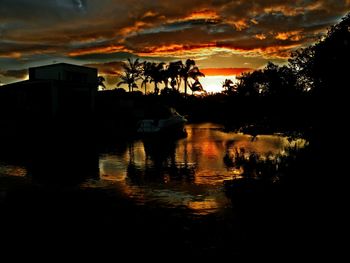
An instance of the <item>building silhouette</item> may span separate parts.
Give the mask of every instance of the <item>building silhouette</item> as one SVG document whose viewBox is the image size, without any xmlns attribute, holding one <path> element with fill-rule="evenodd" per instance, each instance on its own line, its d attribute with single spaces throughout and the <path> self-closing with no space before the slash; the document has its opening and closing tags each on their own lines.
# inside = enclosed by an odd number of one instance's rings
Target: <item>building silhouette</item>
<svg viewBox="0 0 350 263">
<path fill-rule="evenodd" d="M 93 115 L 95 111 L 95 100 L 97 92 L 97 69 L 64 63 L 55 64 L 29 68 L 29 79 L 24 81 L 8 84 L 0 87 L 0 115 L 2 119 L 11 119 L 12 121 L 27 120 L 51 120 L 78 118 L 87 118 Z"/>
</svg>

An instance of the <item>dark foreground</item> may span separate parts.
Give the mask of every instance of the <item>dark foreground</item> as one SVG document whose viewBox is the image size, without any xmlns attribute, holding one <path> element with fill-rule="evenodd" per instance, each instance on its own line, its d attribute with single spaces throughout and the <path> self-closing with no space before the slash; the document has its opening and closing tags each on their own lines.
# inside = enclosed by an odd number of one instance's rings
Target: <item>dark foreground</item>
<svg viewBox="0 0 350 263">
<path fill-rule="evenodd" d="M 318 224 L 325 221 L 322 217 L 329 215 L 328 207 L 324 202 L 324 194 L 320 187 L 322 179 L 317 168 L 318 159 L 314 148 L 308 148 L 302 152 L 300 157 L 290 168 L 289 173 L 293 175 L 276 189 L 228 196 L 231 201 L 227 208 L 204 216 L 194 214 L 185 206 L 169 207 L 159 206 L 151 201 L 142 205 L 136 203 L 124 194 L 115 190 L 114 186 L 99 188 L 81 188 L 71 179 L 83 172 L 91 172 L 91 161 L 84 154 L 78 155 L 71 149 L 67 153 L 64 147 L 55 145 L 60 151 L 40 154 L 39 158 L 44 163 L 39 167 L 32 167 L 35 173 L 25 177 L 0 176 L 1 245 L 2 251 L 24 252 L 36 257 L 46 254 L 62 256 L 75 255 L 84 257 L 92 255 L 137 258 L 157 258 L 165 255 L 169 258 L 187 256 L 214 256 L 219 257 L 236 256 L 253 257 L 270 256 L 282 259 L 305 254 L 311 255 L 319 250 L 319 243 L 328 243 L 327 236 L 328 228 L 323 227 L 321 232 Z M 62 169 L 54 162 L 56 170 L 52 170 L 51 158 L 57 159 L 64 152 L 64 165 Z M 70 180 L 56 180 L 62 171 L 69 171 Z M 85 144 L 77 144 L 86 153 Z M 6 154 L 18 156 L 18 152 Z M 69 170 L 67 163 L 74 166 Z"/>
<path fill-rule="evenodd" d="M 291 196 L 284 194 L 272 196 L 251 196 L 243 200 L 239 200 L 234 204 L 232 213 L 224 214 L 216 214 L 204 217 L 188 216 L 186 212 L 180 209 L 164 209 L 147 206 L 141 207 L 134 204 L 113 192 L 94 190 L 79 190 L 72 188 L 52 188 L 37 186 L 28 186 L 20 184 L 17 189 L 12 190 L 1 197 L 1 219 L 3 248 L 11 248 L 16 250 L 28 249 L 35 254 L 44 251 L 56 254 L 83 253 L 97 253 L 152 257 L 164 254 L 177 256 L 182 255 L 215 255 L 219 256 L 240 255 L 252 256 L 265 255 L 301 254 L 309 251 L 309 242 L 314 243 L 319 233 L 315 232 L 316 209 L 315 204 L 319 200 L 304 200 L 299 191 Z M 1 178 L 2 183 L 7 178 Z"/>
</svg>

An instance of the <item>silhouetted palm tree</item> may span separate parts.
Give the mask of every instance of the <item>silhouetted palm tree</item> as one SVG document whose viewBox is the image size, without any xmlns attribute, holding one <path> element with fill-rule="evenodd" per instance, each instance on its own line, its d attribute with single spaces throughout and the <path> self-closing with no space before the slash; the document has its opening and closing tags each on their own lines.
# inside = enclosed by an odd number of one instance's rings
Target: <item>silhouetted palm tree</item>
<svg viewBox="0 0 350 263">
<path fill-rule="evenodd" d="M 138 76 L 140 75 L 142 71 L 143 63 L 140 63 L 138 58 L 134 61 L 133 61 L 129 58 L 128 57 L 128 61 L 127 65 L 125 62 L 123 65 L 124 70 L 134 75 Z"/>
<path fill-rule="evenodd" d="M 196 91 L 204 91 L 204 90 L 200 82 L 199 81 L 199 77 L 205 77 L 204 73 L 200 72 L 198 68 L 199 67 L 193 67 L 189 72 L 188 74 L 189 78 L 193 79 L 195 82 L 191 84 L 189 83 L 188 83 L 191 90 L 192 90 L 192 94 Z"/>
<path fill-rule="evenodd" d="M 127 84 L 129 89 L 129 92 L 133 91 L 134 88 L 138 88 L 136 81 L 140 79 L 141 78 L 134 78 L 132 74 L 124 73 L 126 75 L 119 75 L 119 77 L 121 80 L 117 85 L 118 88 L 120 85 Z"/>
<path fill-rule="evenodd" d="M 234 89 L 234 84 L 232 80 L 230 79 L 225 79 L 225 80 L 222 84 L 222 88 L 224 89 L 224 93 L 231 94 L 233 93 Z"/>
<path fill-rule="evenodd" d="M 159 94 L 159 91 L 158 84 L 164 82 L 165 80 L 165 68 L 164 70 L 165 63 L 152 63 L 150 67 L 150 69 L 149 74 L 151 78 L 151 82 L 154 82 L 155 88 L 154 87 L 154 92 L 155 94 Z"/>
<path fill-rule="evenodd" d="M 201 83 L 197 80 L 195 80 L 195 82 L 191 84 L 189 84 L 189 86 L 192 92 L 192 94 L 195 92 L 204 92 L 202 91 L 206 92 L 205 91 L 203 88 Z"/>
<path fill-rule="evenodd" d="M 102 87 L 102 90 L 105 90 L 106 88 L 105 83 L 104 85 L 105 79 L 103 76 L 98 76 L 97 79 L 97 84 L 98 86 L 96 87 Z"/>
<path fill-rule="evenodd" d="M 181 82 L 181 70 L 184 66 L 182 62 L 183 61 L 175 61 L 177 62 L 172 62 L 168 65 L 167 72 L 169 74 L 167 74 L 171 81 L 170 80 L 170 85 L 174 91 L 177 90 L 179 90 Z M 177 86 L 177 89 L 174 87 Z"/>
<path fill-rule="evenodd" d="M 128 58 L 128 63 L 123 63 L 124 75 L 122 74 L 119 76 L 121 80 L 117 85 L 117 87 L 118 87 L 123 84 L 127 84 L 129 89 L 129 92 L 133 91 L 134 88 L 138 88 L 136 81 L 140 80 L 142 72 L 143 65 L 144 64 L 139 62 L 139 58 L 134 61 Z"/>
<path fill-rule="evenodd" d="M 145 61 L 143 64 L 143 68 L 141 77 L 142 79 L 141 87 L 144 87 L 144 93 L 146 96 L 147 90 L 147 84 L 151 82 L 151 78 L 153 63 Z"/>
<path fill-rule="evenodd" d="M 187 59 L 185 63 L 181 69 L 180 74 L 181 78 L 184 80 L 185 90 L 184 88 L 185 96 L 186 98 L 187 94 L 187 87 L 189 83 L 188 82 L 189 78 L 191 78 L 195 80 L 196 82 L 198 79 L 198 77 L 204 77 L 205 75 L 201 72 L 200 72 L 199 68 L 194 65 L 196 65 L 194 60 L 190 59 Z"/>
</svg>

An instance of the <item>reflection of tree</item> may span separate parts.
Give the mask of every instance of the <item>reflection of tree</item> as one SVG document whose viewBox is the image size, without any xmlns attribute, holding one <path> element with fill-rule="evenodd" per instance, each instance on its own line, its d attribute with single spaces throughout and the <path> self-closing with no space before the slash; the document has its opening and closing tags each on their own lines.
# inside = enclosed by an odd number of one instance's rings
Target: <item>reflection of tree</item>
<svg viewBox="0 0 350 263">
<path fill-rule="evenodd" d="M 279 164 L 281 160 L 282 156 L 280 155 L 274 156 L 271 154 L 267 154 L 269 155 L 263 157 L 258 155 L 257 153 L 247 153 L 244 148 L 235 148 L 234 150 L 224 156 L 224 161 L 225 165 L 229 168 L 242 169 L 242 176 L 246 177 L 263 178 L 275 175 L 279 172 Z"/>
<path fill-rule="evenodd" d="M 135 184 L 142 184 L 154 182 L 165 183 L 172 181 L 188 181 L 192 182 L 194 179 L 194 167 L 190 166 L 186 163 L 178 163 L 176 160 L 176 146 L 177 144 L 175 140 L 159 139 L 149 139 L 143 141 L 145 154 L 145 158 L 144 163 L 136 163 L 133 158 L 134 154 L 132 146 L 130 147 L 129 158 L 129 162 L 127 171 L 129 179 Z"/>
<path fill-rule="evenodd" d="M 244 148 L 235 148 L 232 150 L 227 152 L 223 159 L 224 163 L 228 169 L 232 169 L 240 170 L 241 172 L 240 176 L 226 182 L 228 189 L 238 192 L 255 192 L 263 190 L 270 189 L 271 186 L 279 184 L 285 180 L 285 175 L 289 172 L 289 167 L 296 157 L 297 153 L 297 149 L 292 148 L 288 149 L 286 155 L 269 153 L 263 156 L 256 153 L 247 153 Z"/>
</svg>

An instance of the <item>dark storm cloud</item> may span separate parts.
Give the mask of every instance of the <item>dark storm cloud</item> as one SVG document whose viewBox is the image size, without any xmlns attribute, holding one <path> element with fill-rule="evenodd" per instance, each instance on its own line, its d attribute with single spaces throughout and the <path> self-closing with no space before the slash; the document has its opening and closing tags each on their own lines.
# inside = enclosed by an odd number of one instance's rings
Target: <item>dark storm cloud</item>
<svg viewBox="0 0 350 263">
<path fill-rule="evenodd" d="M 75 56 L 74 58 L 78 60 L 85 61 L 94 61 L 98 62 L 109 61 L 112 59 L 115 60 L 119 60 L 121 61 L 126 60 L 129 58 L 137 58 L 138 56 L 131 53 L 125 52 L 117 52 L 113 53 L 96 53 L 83 55 Z"/>
<path fill-rule="evenodd" d="M 0 0 L 0 66 L 1 60 L 12 58 L 18 61 L 31 60 L 33 56 L 43 55 L 72 58 L 85 63 L 97 61 L 103 62 L 124 60 L 126 54 L 159 58 L 190 57 L 211 60 L 213 64 L 220 60 L 217 55 L 235 58 L 239 55 L 247 58 L 258 57 L 260 66 L 262 59 L 273 59 L 286 58 L 292 50 L 312 43 L 331 25 L 337 22 L 350 8 L 350 0 L 267 0 L 263 1 L 199 0 L 150 0 L 146 1 L 128 0 Z M 237 67 L 243 67 L 242 63 Z"/>
<path fill-rule="evenodd" d="M 55 22 L 58 20 L 63 20 L 72 16 L 76 16 L 85 11 L 87 4 L 87 0 L 44 0 L 46 1 L 38 0 L 1 0 L 0 5 L 0 21 L 7 22 L 13 22 L 17 23 L 21 21 L 26 22 L 37 22 L 41 23 L 44 19 L 48 22 Z M 40 25 L 45 26 L 45 23 Z"/>
</svg>

